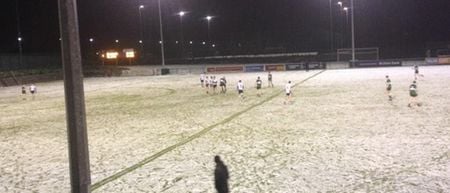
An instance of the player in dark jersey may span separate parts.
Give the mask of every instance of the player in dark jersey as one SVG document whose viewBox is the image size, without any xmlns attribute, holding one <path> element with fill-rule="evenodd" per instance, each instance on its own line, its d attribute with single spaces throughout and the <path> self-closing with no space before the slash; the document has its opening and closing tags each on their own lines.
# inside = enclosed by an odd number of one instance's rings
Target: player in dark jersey
<svg viewBox="0 0 450 193">
<path fill-rule="evenodd" d="M 260 97 L 261 95 L 260 90 L 262 87 L 262 81 L 259 76 L 256 81 L 257 96 Z"/>
<path fill-rule="evenodd" d="M 393 99 L 391 91 L 392 90 L 392 86 L 391 81 L 388 75 L 386 75 L 386 90 L 389 100 L 390 101 L 394 100 Z"/>
<path fill-rule="evenodd" d="M 26 98 L 26 89 L 25 85 L 22 85 L 21 90 L 22 96 L 22 100 L 25 100 Z"/>
<path fill-rule="evenodd" d="M 408 107 L 412 107 L 414 104 L 418 106 L 421 106 L 421 104 L 417 102 L 418 93 L 417 90 L 417 85 L 416 81 L 412 81 L 414 82 L 410 85 L 409 89 L 410 99 L 410 103 L 409 101 Z"/>
<path fill-rule="evenodd" d="M 209 94 L 210 82 L 210 80 L 208 76 L 206 76 L 204 81 L 205 83 L 206 93 Z"/>
<path fill-rule="evenodd" d="M 225 76 L 221 78 L 220 77 L 220 81 L 221 93 L 226 93 L 227 90 L 226 87 L 227 80 L 226 82 Z"/>
<path fill-rule="evenodd" d="M 423 75 L 419 73 L 419 69 L 418 65 L 414 65 L 415 79 L 416 81 L 419 76 L 421 77 L 425 77 Z"/>
<path fill-rule="evenodd" d="M 272 81 L 272 75 L 270 71 L 268 73 L 268 87 L 274 87 Z"/>
</svg>

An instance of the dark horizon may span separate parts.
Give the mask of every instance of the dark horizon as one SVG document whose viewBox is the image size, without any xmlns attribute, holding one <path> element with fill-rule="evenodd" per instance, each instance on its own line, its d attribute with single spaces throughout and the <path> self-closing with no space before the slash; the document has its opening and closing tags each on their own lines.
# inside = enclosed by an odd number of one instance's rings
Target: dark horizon
<svg viewBox="0 0 450 193">
<path fill-rule="evenodd" d="M 329 0 L 300 0 L 260 1 L 176 0 L 161 1 L 164 27 L 164 34 L 169 56 L 177 48 L 175 42 L 180 40 L 180 20 L 176 13 L 180 11 L 189 12 L 183 18 L 183 31 L 185 44 L 192 40 L 197 44 L 203 41 L 208 41 L 207 22 L 202 18 L 208 15 L 215 16 L 211 22 L 210 35 L 211 42 L 215 43 L 218 49 L 240 45 L 249 45 L 260 48 L 274 48 L 283 47 L 287 50 L 304 51 L 326 51 L 330 50 L 329 35 Z M 392 49 L 411 49 L 410 53 L 404 50 L 405 55 L 425 55 L 426 44 L 430 42 L 450 42 L 450 1 L 444 0 L 425 1 L 421 0 L 380 0 L 376 1 L 362 0 L 355 0 L 356 47 L 376 47 Z M 115 48 L 114 39 L 120 40 L 120 48 L 131 47 L 138 48 L 140 39 L 139 16 L 139 5 L 143 4 L 144 44 L 147 52 L 159 55 L 159 25 L 156 0 L 127 1 L 119 0 L 100 0 L 94 1 L 78 0 L 80 36 L 84 52 L 89 44 L 89 38 L 94 38 L 95 49 Z M 27 1 L 19 0 L 20 22 L 24 54 L 39 53 L 59 53 L 59 33 L 57 1 Z M 9 0 L 3 4 L 1 13 L 2 23 L 0 53 L 18 53 L 16 10 L 16 0 Z M 349 26 L 346 22 L 345 12 L 340 12 L 335 0 L 333 14 L 335 48 L 350 46 Z M 344 5 L 350 3 L 344 0 Z"/>
</svg>

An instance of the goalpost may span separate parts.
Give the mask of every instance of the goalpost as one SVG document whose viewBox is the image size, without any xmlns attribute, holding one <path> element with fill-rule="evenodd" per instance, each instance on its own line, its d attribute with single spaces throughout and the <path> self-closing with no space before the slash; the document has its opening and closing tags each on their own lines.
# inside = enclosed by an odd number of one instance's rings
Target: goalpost
<svg viewBox="0 0 450 193">
<path fill-rule="evenodd" d="M 355 59 L 358 60 L 379 60 L 379 48 L 377 47 L 371 47 L 369 48 L 355 48 Z M 352 59 L 352 49 L 350 48 L 343 48 L 337 50 L 337 61 L 351 61 Z"/>
</svg>

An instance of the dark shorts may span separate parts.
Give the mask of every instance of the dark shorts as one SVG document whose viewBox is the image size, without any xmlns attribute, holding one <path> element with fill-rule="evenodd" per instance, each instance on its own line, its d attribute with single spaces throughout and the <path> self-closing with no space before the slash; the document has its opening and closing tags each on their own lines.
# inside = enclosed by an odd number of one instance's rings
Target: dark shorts
<svg viewBox="0 0 450 193">
<path fill-rule="evenodd" d="M 34 95 L 35 91 L 30 91 L 32 95 L 33 93 Z"/>
<path fill-rule="evenodd" d="M 389 85 L 386 89 L 387 91 L 391 91 L 392 89 L 391 85 L 390 87 Z"/>
<path fill-rule="evenodd" d="M 217 86 L 218 85 L 213 85 L 213 88 L 216 88 Z"/>
<path fill-rule="evenodd" d="M 257 85 L 259 86 L 256 87 L 258 90 L 261 89 L 261 85 Z"/>
<path fill-rule="evenodd" d="M 419 74 L 419 71 L 417 70 L 415 70 L 415 74 Z"/>
<path fill-rule="evenodd" d="M 26 91 L 22 91 L 22 94 L 26 94 Z"/>
<path fill-rule="evenodd" d="M 290 93 L 286 93 L 286 96 L 290 96 L 292 94 Z"/>
<path fill-rule="evenodd" d="M 241 94 L 245 91 L 242 90 L 238 90 L 238 94 Z"/>
<path fill-rule="evenodd" d="M 413 97 L 417 97 L 418 96 L 417 92 L 413 91 L 410 91 L 410 96 Z"/>
<path fill-rule="evenodd" d="M 220 83 L 220 86 L 226 86 L 225 83 Z"/>
<path fill-rule="evenodd" d="M 200 80 L 202 84 L 204 81 L 204 80 Z"/>
</svg>

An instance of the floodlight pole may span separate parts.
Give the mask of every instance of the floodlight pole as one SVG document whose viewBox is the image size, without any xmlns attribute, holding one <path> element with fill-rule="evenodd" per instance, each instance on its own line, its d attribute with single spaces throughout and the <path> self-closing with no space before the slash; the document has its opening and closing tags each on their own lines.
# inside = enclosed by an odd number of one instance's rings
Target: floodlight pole
<svg viewBox="0 0 450 193">
<path fill-rule="evenodd" d="M 144 51 L 145 53 L 144 48 L 144 37 L 143 33 L 144 34 L 143 30 L 144 30 L 142 15 L 143 13 L 142 14 L 142 9 L 144 9 L 144 6 L 143 5 L 139 5 L 139 9 L 138 7 L 139 13 L 139 22 L 140 38 L 139 42 L 141 47 L 141 59 L 143 55 L 144 56 L 145 56 Z"/>
<path fill-rule="evenodd" d="M 161 0 L 158 0 L 159 19 L 160 26 L 160 30 L 161 46 L 161 52 L 162 62 L 162 66 L 165 66 L 165 61 L 164 50 L 164 46 L 163 29 L 162 21 L 161 6 Z"/>
<path fill-rule="evenodd" d="M 66 115 L 68 133 L 69 157 L 71 188 L 71 193 L 89 193 L 91 184 L 89 158 L 88 142 L 87 133 L 85 107 L 82 69 L 81 53 L 80 48 L 79 30 L 77 14 L 77 7 L 76 0 L 58 0 L 60 25 L 61 43 L 62 57 L 64 76 Z"/>
<path fill-rule="evenodd" d="M 355 32 L 354 15 L 354 0 L 351 0 L 351 22 L 352 38 L 352 62 L 355 62 L 356 57 L 355 56 Z"/>
<path fill-rule="evenodd" d="M 330 28 L 330 47 L 332 53 L 334 50 L 334 41 L 333 24 L 333 18 L 332 9 L 333 7 L 332 0 L 329 0 L 329 18 L 330 22 L 329 20 Z"/>
<path fill-rule="evenodd" d="M 23 53 L 22 40 L 23 40 L 21 32 L 20 23 L 20 17 L 19 4 L 19 0 L 16 0 L 16 16 L 17 28 L 17 32 L 18 36 L 17 37 L 19 52 L 19 68 L 23 67 L 22 66 L 22 57 Z"/>
</svg>

